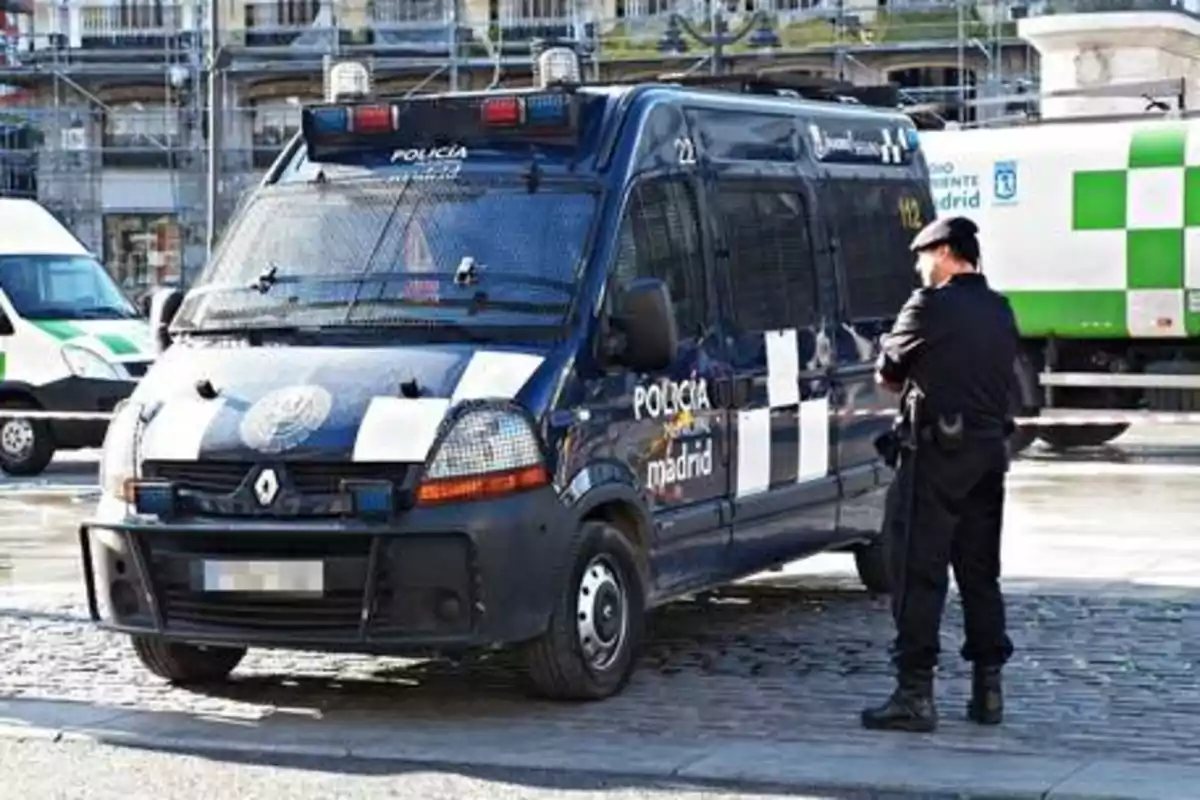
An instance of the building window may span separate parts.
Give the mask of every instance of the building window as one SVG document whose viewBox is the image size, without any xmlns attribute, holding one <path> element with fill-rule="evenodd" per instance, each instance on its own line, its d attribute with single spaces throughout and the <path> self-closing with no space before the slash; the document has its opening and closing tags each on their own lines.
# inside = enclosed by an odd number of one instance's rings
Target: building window
<svg viewBox="0 0 1200 800">
<path fill-rule="evenodd" d="M 131 103 L 110 108 L 105 114 L 103 134 L 103 162 L 105 166 L 150 167 L 169 167 L 173 162 L 173 157 L 181 139 L 181 122 L 179 109 L 161 104 Z"/>
<path fill-rule="evenodd" d="M 286 100 L 266 100 L 253 103 L 252 141 L 254 150 L 254 165 L 260 168 L 269 166 L 275 159 L 283 148 L 300 129 L 301 121 L 301 107 L 299 101 L 293 98 Z"/>
<path fill-rule="evenodd" d="M 321 0 L 268 0 L 258 2 L 246 3 L 244 10 L 245 26 L 247 30 L 246 45 L 251 46 L 284 46 L 290 44 L 304 31 L 315 26 L 321 9 Z"/>
<path fill-rule="evenodd" d="M 136 299 L 149 290 L 160 286 L 181 284 L 181 230 L 175 214 L 110 214 L 104 216 L 104 258 L 106 266 L 119 286 L 132 298 Z"/>
</svg>

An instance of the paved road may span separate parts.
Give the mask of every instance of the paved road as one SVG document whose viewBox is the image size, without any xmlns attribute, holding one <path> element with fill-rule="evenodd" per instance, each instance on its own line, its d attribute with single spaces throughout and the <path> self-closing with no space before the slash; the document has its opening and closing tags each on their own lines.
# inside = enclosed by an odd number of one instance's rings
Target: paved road
<svg viewBox="0 0 1200 800">
<path fill-rule="evenodd" d="M 371 738 L 433 742 L 451 752 L 464 735 L 491 737 L 520 750 L 520 742 L 600 742 L 648 735 L 655 741 L 793 743 L 798 754 L 819 746 L 874 748 L 918 747 L 934 753 L 1029 754 L 1200 765 L 1200 677 L 1200 542 L 1193 533 L 1200 506 L 1200 437 L 1193 428 L 1137 432 L 1110 449 L 1066 458 L 1038 452 L 1014 466 L 1004 560 L 1016 657 L 1008 672 L 1010 719 L 998 730 L 980 730 L 959 720 L 968 677 L 955 655 L 961 631 L 958 602 L 950 602 L 944 641 L 947 655 L 938 687 L 945 723 L 936 735 L 903 738 L 859 730 L 855 717 L 864 700 L 878 698 L 890 688 L 885 652 L 891 629 L 884 599 L 870 597 L 851 579 L 848 556 L 813 558 L 711 601 L 676 604 L 655 616 L 642 668 L 625 694 L 601 704 L 569 706 L 529 702 L 504 657 L 459 665 L 284 652 L 252 653 L 232 684 L 204 695 L 168 688 L 139 669 L 121 639 L 94 631 L 81 621 L 72 524 L 89 507 L 68 497 L 0 492 L 0 551 L 9 554 L 9 585 L 0 595 L 0 722 L 38 722 L 31 699 L 62 701 L 93 714 L 94 727 L 121 727 L 123 711 L 146 711 L 165 721 L 199 716 L 229 723 L 210 727 L 210 737 L 249 742 L 284 730 L 305 743 L 366 742 Z"/>
</svg>

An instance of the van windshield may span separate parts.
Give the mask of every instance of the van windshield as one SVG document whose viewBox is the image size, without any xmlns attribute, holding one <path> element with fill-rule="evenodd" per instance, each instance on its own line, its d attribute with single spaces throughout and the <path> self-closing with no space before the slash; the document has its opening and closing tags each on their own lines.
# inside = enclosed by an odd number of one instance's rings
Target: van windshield
<svg viewBox="0 0 1200 800">
<path fill-rule="evenodd" d="M 0 285 L 13 308 L 20 317 L 31 320 L 130 319 L 139 316 L 129 300 L 118 288 L 110 276 L 93 257 L 78 255 L 36 255 L 0 255 Z"/>
<path fill-rule="evenodd" d="M 184 301 L 175 324 L 179 330 L 199 331 L 284 326 L 395 325 L 560 326 L 573 298 L 578 269 L 597 201 L 590 186 L 543 184 L 532 193 L 524 180 L 502 182 L 430 181 L 377 178 L 285 185 L 262 189 L 241 212 L 215 258 Z"/>
</svg>

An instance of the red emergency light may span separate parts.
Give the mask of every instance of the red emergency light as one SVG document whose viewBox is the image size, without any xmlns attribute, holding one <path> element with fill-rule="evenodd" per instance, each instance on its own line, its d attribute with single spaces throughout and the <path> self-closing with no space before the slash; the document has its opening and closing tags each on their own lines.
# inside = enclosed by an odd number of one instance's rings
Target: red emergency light
<svg viewBox="0 0 1200 800">
<path fill-rule="evenodd" d="M 481 106 L 481 117 L 483 122 L 488 125 L 505 126 L 520 124 L 523 115 L 522 105 L 518 97 L 496 97 L 484 100 Z"/>
<path fill-rule="evenodd" d="M 547 91 L 484 97 L 440 97 L 372 102 L 363 104 L 341 103 L 304 108 L 302 119 L 302 129 L 310 158 L 319 159 L 346 153 L 391 147 L 438 146 L 447 142 L 460 143 L 517 140 L 573 144 L 579 137 L 578 112 L 581 100 L 567 92 Z"/>
</svg>

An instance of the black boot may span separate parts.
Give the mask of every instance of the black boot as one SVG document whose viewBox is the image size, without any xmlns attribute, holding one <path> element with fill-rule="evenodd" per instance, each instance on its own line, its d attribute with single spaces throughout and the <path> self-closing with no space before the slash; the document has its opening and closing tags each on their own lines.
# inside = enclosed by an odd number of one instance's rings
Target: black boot
<svg viewBox="0 0 1200 800">
<path fill-rule="evenodd" d="M 977 665 L 973 669 L 972 692 L 967 708 L 967 716 L 969 720 L 982 725 L 997 725 L 1003 721 L 1003 703 L 1001 666 Z"/>
<path fill-rule="evenodd" d="M 893 730 L 913 732 L 933 732 L 937 726 L 937 714 L 933 694 L 933 670 L 918 671 L 902 671 L 898 677 L 897 687 L 888 700 L 881 705 L 863 710 L 861 717 L 864 728 L 875 730 Z"/>
</svg>

